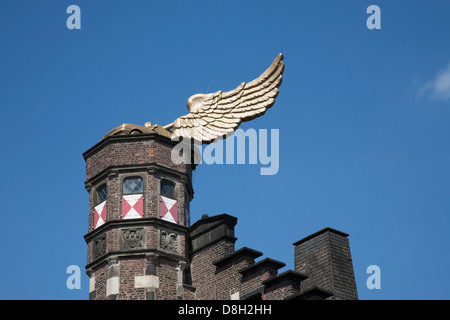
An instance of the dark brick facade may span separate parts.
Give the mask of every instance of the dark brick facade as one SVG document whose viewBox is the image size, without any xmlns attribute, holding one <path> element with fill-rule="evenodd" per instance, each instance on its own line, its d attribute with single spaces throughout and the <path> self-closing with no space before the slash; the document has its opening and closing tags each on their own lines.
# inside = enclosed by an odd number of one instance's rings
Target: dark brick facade
<svg viewBox="0 0 450 320">
<path fill-rule="evenodd" d="M 169 300 L 173 299 L 194 300 L 221 300 L 236 299 L 255 300 L 357 299 L 356 288 L 347 234 L 328 228 L 295 243 L 295 269 L 277 273 L 286 264 L 267 257 L 255 262 L 263 253 L 247 247 L 236 250 L 234 229 L 238 218 L 225 214 L 209 217 L 205 215 L 191 226 L 189 219 L 189 202 L 193 199 L 192 176 L 193 165 L 175 165 L 171 160 L 171 150 L 176 143 L 163 135 L 151 134 L 112 136 L 105 138 L 83 154 L 86 162 L 86 188 L 90 195 L 88 232 L 85 236 L 88 250 L 86 270 L 90 278 L 90 299 L 102 299 Z M 143 182 L 143 217 L 122 220 L 122 182 L 129 177 L 140 177 Z M 160 187 L 162 179 L 171 181 L 175 187 L 173 196 L 178 205 L 178 220 L 176 224 L 160 218 Z M 97 193 L 103 186 L 107 186 L 107 202 L 106 223 L 94 229 L 94 207 L 98 204 Z M 171 238 L 170 246 L 161 239 Z"/>
<path fill-rule="evenodd" d="M 348 238 L 348 234 L 330 228 L 326 228 L 316 233 L 294 243 L 295 249 L 295 269 L 310 276 L 302 284 L 302 290 L 306 290 L 318 286 L 333 293 L 333 299 L 344 299 L 346 300 L 357 299 L 357 292 L 349 243 Z"/>
</svg>

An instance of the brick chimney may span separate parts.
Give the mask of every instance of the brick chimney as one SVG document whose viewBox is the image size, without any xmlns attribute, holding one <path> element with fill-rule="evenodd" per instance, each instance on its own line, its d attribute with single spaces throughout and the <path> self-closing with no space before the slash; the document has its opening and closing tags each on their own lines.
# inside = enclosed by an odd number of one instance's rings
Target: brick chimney
<svg viewBox="0 0 450 320">
<path fill-rule="evenodd" d="M 358 299 L 353 267 L 348 237 L 348 234 L 342 232 L 331 228 L 326 228 L 317 232 L 294 243 L 295 248 L 294 253 L 295 270 L 308 275 L 308 279 L 304 280 L 301 284 L 301 291 L 303 292 L 318 287 L 331 292 L 333 295 L 329 299 L 342 300 L 340 299 L 351 300 Z"/>
</svg>

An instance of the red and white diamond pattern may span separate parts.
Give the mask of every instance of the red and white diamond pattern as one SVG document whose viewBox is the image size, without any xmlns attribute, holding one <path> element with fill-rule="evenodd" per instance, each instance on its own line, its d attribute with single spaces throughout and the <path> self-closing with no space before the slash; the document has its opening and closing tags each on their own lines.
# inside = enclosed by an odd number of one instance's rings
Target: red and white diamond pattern
<svg viewBox="0 0 450 320">
<path fill-rule="evenodd" d="M 161 219 L 172 222 L 173 223 L 178 223 L 177 202 L 178 201 L 162 196 L 161 197 L 160 207 Z"/>
<path fill-rule="evenodd" d="M 102 225 L 106 222 L 106 212 L 107 204 L 106 206 L 107 201 L 106 200 L 104 201 L 96 206 L 95 205 L 94 212 L 94 229 Z"/>
<path fill-rule="evenodd" d="M 142 218 L 143 216 L 143 194 L 133 194 L 129 195 L 123 195 L 122 202 L 122 219 L 127 219 Z"/>
</svg>

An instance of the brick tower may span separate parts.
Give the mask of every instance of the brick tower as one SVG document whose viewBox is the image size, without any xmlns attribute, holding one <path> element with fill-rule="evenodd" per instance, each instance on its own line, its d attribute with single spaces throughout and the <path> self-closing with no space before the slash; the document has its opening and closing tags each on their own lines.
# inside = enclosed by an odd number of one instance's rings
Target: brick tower
<svg viewBox="0 0 450 320">
<path fill-rule="evenodd" d="M 192 176 L 196 154 L 183 154 L 182 158 L 190 157 L 190 161 L 174 162 L 172 155 L 180 157 L 174 149 L 178 142 L 172 141 L 171 137 L 210 143 L 235 131 L 241 122 L 249 121 L 264 114 L 275 102 L 284 69 L 283 55 L 279 53 L 268 69 L 253 81 L 241 84 L 232 91 L 193 95 L 187 100 L 188 114 L 163 127 L 147 123 L 143 126 L 124 124 L 112 130 L 99 142 L 83 154 L 86 164 L 86 188 L 89 193 L 89 227 L 85 238 L 88 248 L 86 271 L 90 279 L 89 299 L 184 300 L 226 300 L 230 299 L 257 300 L 358 299 L 347 234 L 330 228 L 326 228 L 295 243 L 295 269 L 279 273 L 286 263 L 269 258 L 256 261 L 263 253 L 246 247 L 235 250 L 235 226 L 238 218 L 225 214 L 210 217 L 206 214 L 191 226 L 189 219 L 189 204 L 193 197 Z M 190 149 L 181 148 L 183 153 Z"/>
<path fill-rule="evenodd" d="M 235 228 L 238 218 L 225 214 L 210 216 L 204 214 L 201 219 L 190 225 L 189 204 L 193 197 L 192 175 L 195 165 L 182 163 L 178 165 L 172 161 L 172 151 L 177 142 L 170 140 L 170 133 L 161 127 L 157 126 L 135 135 L 131 130 L 117 130 L 107 136 L 83 154 L 86 164 L 86 188 L 89 193 L 89 227 L 85 238 L 88 249 L 86 271 L 90 278 L 89 298 L 95 299 L 172 300 L 269 300 L 358 299 L 349 242 L 346 233 L 327 227 L 294 243 L 294 258 L 295 270 L 277 271 L 287 264 L 270 258 L 254 261 L 264 254 L 260 251 L 246 247 L 235 249 Z"/>
<path fill-rule="evenodd" d="M 85 186 L 89 194 L 89 228 L 85 238 L 88 249 L 86 271 L 90 279 L 89 299 L 187 299 L 189 294 L 183 287 L 183 272 L 188 261 L 187 242 L 189 222 L 189 204 L 193 197 L 192 178 L 193 165 L 185 164 L 175 165 L 171 160 L 171 152 L 175 143 L 163 131 L 143 134 L 110 135 L 104 138 L 83 154 L 86 164 L 86 179 Z"/>
</svg>

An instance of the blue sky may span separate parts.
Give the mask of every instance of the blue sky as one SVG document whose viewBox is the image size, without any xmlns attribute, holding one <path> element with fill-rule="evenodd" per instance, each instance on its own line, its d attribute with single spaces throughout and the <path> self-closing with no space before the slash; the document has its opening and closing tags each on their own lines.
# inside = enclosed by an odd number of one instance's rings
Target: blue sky
<svg viewBox="0 0 450 320">
<path fill-rule="evenodd" d="M 325 227 L 331 227 L 349 233 L 359 299 L 449 299 L 450 151 L 450 2 L 442 0 L 428 1 L 364 1 L 160 1 L 6 1 L 0 3 L 0 104 L 2 119 L 0 170 L 1 232 L 0 299 L 88 299 L 88 279 L 84 272 L 87 248 L 83 238 L 88 226 L 88 194 L 84 188 L 85 166 L 82 154 L 111 129 L 122 123 L 143 124 L 148 121 L 164 125 L 187 113 L 186 98 L 197 93 L 231 90 L 244 81 L 251 81 L 267 67 L 279 52 L 284 53 L 286 69 L 276 104 L 262 117 L 242 125 L 242 129 L 280 129 L 279 172 L 274 176 L 259 175 L 260 165 L 199 165 L 194 176 L 195 197 L 191 204 L 193 223 L 205 213 L 211 215 L 225 213 L 238 217 L 236 249 L 245 246 L 264 252 L 264 256 L 286 262 L 284 270 L 293 269 L 294 242 Z M 81 290 L 66 288 L 66 267 L 77 264 L 82 270 Z M 81 8 L 81 30 L 70 30 L 66 28 L 67 7 L 74 4 Z M 381 8 L 381 30 L 368 30 L 366 8 L 373 3 Z M 381 290 L 368 290 L 366 268 L 377 264 L 381 270 Z"/>
</svg>

